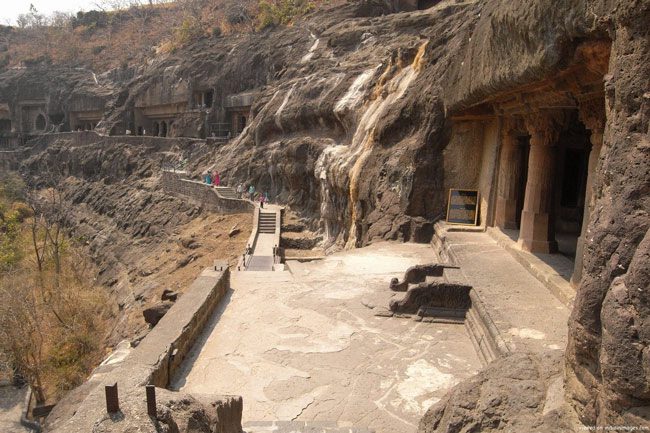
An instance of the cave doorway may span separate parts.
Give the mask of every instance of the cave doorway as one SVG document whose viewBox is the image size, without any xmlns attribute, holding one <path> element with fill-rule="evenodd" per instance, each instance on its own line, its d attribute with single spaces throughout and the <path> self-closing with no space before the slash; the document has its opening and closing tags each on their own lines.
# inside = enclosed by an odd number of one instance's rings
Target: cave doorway
<svg viewBox="0 0 650 433">
<path fill-rule="evenodd" d="M 419 10 L 423 10 L 428 9 L 438 4 L 442 0 L 418 0 L 417 3 L 417 9 Z"/>
<path fill-rule="evenodd" d="M 142 126 L 138 126 L 137 129 L 137 134 L 138 136 L 142 136 L 143 134 L 143 128 Z"/>
<path fill-rule="evenodd" d="M 46 127 L 46 122 L 47 124 L 45 117 L 42 113 L 39 113 L 36 118 L 35 120 L 34 127 L 36 131 L 44 131 Z"/>
<path fill-rule="evenodd" d="M 209 90 L 204 93 L 204 104 L 206 108 L 211 108 L 213 104 L 214 94 L 213 90 Z"/>
<path fill-rule="evenodd" d="M 245 128 L 247 123 L 247 119 L 246 116 L 242 115 L 240 118 L 238 132 L 241 133 Z"/>
<path fill-rule="evenodd" d="M 10 119 L 0 119 L 0 133 L 10 133 L 12 129 L 12 123 Z"/>
<path fill-rule="evenodd" d="M 166 121 L 161 121 L 160 126 L 160 136 L 162 137 L 166 137 L 167 135 L 167 125 Z"/>
<path fill-rule="evenodd" d="M 160 126 L 158 122 L 154 122 L 152 128 L 152 135 L 154 136 L 158 136 L 160 132 Z"/>
<path fill-rule="evenodd" d="M 530 148 L 530 136 L 518 137 L 519 152 L 518 159 L 518 165 L 521 171 L 521 175 L 518 180 L 517 185 L 516 212 L 516 228 L 519 229 L 521 224 L 521 217 L 523 209 L 525 197 L 526 185 L 528 173 L 528 167 Z"/>
<path fill-rule="evenodd" d="M 585 199 L 588 170 L 589 155 L 591 146 L 589 141 L 590 133 L 579 120 L 577 111 L 571 114 L 571 119 L 567 127 L 560 136 L 558 147 L 557 174 L 557 182 L 555 186 L 555 200 L 554 219 L 555 237 L 558 244 L 558 252 L 575 261 L 578 238 L 581 234 L 585 207 Z"/>
</svg>

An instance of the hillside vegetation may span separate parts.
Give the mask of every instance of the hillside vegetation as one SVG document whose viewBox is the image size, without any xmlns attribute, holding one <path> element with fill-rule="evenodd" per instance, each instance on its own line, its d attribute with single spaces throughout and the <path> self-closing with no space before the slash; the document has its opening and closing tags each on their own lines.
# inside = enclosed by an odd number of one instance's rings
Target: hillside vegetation
<svg viewBox="0 0 650 433">
<path fill-rule="evenodd" d="M 56 13 L 50 16 L 45 16 L 32 7 L 30 11 L 20 16 L 15 27 L 0 26 L 0 70 L 7 67 L 27 66 L 42 63 L 67 65 L 73 67 L 88 67 L 100 73 L 113 68 L 140 65 L 150 58 L 168 53 L 202 38 L 218 38 L 224 35 L 260 31 L 270 26 L 291 25 L 296 19 L 329 0 L 179 0 L 174 2 L 133 0 L 104 0 L 100 5 L 103 9 L 74 14 Z"/>
<path fill-rule="evenodd" d="M 0 182 L 0 305 L 0 363 L 3 370 L 13 370 L 29 383 L 38 404 L 57 401 L 64 393 L 81 384 L 104 356 L 107 339 L 114 313 L 107 297 L 94 283 L 96 272 L 79 245 L 79 241 L 67 237 L 59 219 L 65 211 L 54 189 L 43 193 L 38 197 L 28 198 L 21 180 L 15 175 L 3 175 Z"/>
</svg>

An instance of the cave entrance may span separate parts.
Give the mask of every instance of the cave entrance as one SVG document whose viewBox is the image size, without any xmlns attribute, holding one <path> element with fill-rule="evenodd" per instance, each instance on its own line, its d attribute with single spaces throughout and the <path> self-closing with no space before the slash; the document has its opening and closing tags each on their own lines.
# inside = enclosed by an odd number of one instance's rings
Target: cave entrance
<svg viewBox="0 0 650 433">
<path fill-rule="evenodd" d="M 45 117 L 42 113 L 39 113 L 36 118 L 34 123 L 34 127 L 36 131 L 44 131 L 46 127 L 46 122 L 47 124 Z"/>
<path fill-rule="evenodd" d="M 438 4 L 442 0 L 418 0 L 417 3 L 417 9 L 420 10 L 428 9 Z"/>
<path fill-rule="evenodd" d="M 12 129 L 12 123 L 10 119 L 0 119 L 0 133 L 10 133 Z"/>
<path fill-rule="evenodd" d="M 520 166 L 521 174 L 516 185 L 516 211 L 515 218 L 516 228 L 519 229 L 521 222 L 521 218 L 525 197 L 525 193 L 528 171 L 528 164 L 530 148 L 530 137 L 528 136 L 518 137 L 518 168 Z"/>
<path fill-rule="evenodd" d="M 160 126 L 160 136 L 162 137 L 166 137 L 167 135 L 168 128 L 167 126 L 167 122 L 165 121 L 161 121 Z"/>
<path fill-rule="evenodd" d="M 158 122 L 153 122 L 152 131 L 152 135 L 154 136 L 158 136 L 160 132 L 160 126 Z"/>
<path fill-rule="evenodd" d="M 589 156 L 591 148 L 590 141 L 590 134 L 583 123 L 579 121 L 577 112 L 573 112 L 567 128 L 560 136 L 558 162 L 558 181 L 555 187 L 555 234 L 559 252 L 575 261 L 578 238 L 581 234 L 584 215 Z"/>
<path fill-rule="evenodd" d="M 495 212 L 495 225 L 519 243 L 522 249 L 535 253 L 559 253 L 575 261 L 579 236 L 582 232 L 588 182 L 591 133 L 580 119 L 578 110 L 558 110 L 545 113 L 532 114 L 519 118 L 505 119 L 498 175 L 497 198 Z"/>
</svg>

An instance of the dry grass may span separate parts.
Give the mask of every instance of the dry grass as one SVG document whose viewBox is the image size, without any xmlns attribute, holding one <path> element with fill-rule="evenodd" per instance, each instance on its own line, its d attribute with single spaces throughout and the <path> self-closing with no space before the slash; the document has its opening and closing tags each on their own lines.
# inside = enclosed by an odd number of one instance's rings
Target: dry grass
<svg viewBox="0 0 650 433">
<path fill-rule="evenodd" d="M 19 66 L 45 62 L 49 63 L 90 68 L 98 73 L 115 68 L 143 64 L 147 59 L 174 51 L 201 38 L 217 38 L 223 35 L 253 32 L 268 25 L 291 25 L 300 15 L 323 6 L 338 4 L 341 0 L 178 0 L 174 2 L 107 12 L 92 11 L 80 16 L 60 19 L 53 24 L 11 28 L 0 26 L 0 70 L 5 66 Z"/>
</svg>

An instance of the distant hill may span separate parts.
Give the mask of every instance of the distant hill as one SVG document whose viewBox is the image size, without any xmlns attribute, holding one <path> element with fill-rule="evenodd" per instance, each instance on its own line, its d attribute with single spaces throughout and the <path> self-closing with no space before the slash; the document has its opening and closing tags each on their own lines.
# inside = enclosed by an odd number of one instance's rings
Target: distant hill
<svg viewBox="0 0 650 433">
<path fill-rule="evenodd" d="M 76 67 L 86 67 L 98 72 L 102 72 L 114 68 L 141 64 L 153 57 L 173 51 L 182 46 L 203 38 L 216 38 L 226 34 L 251 32 L 266 26 L 278 24 L 291 24 L 293 18 L 312 10 L 321 1 L 293 0 L 182 0 L 166 3 L 130 1 L 130 7 L 113 11 L 94 10 L 86 12 L 79 12 L 75 15 L 59 13 L 46 17 L 34 10 L 20 17 L 16 27 L 0 26 L 0 70 L 8 67 L 29 66 L 37 64 L 55 64 Z"/>
</svg>

